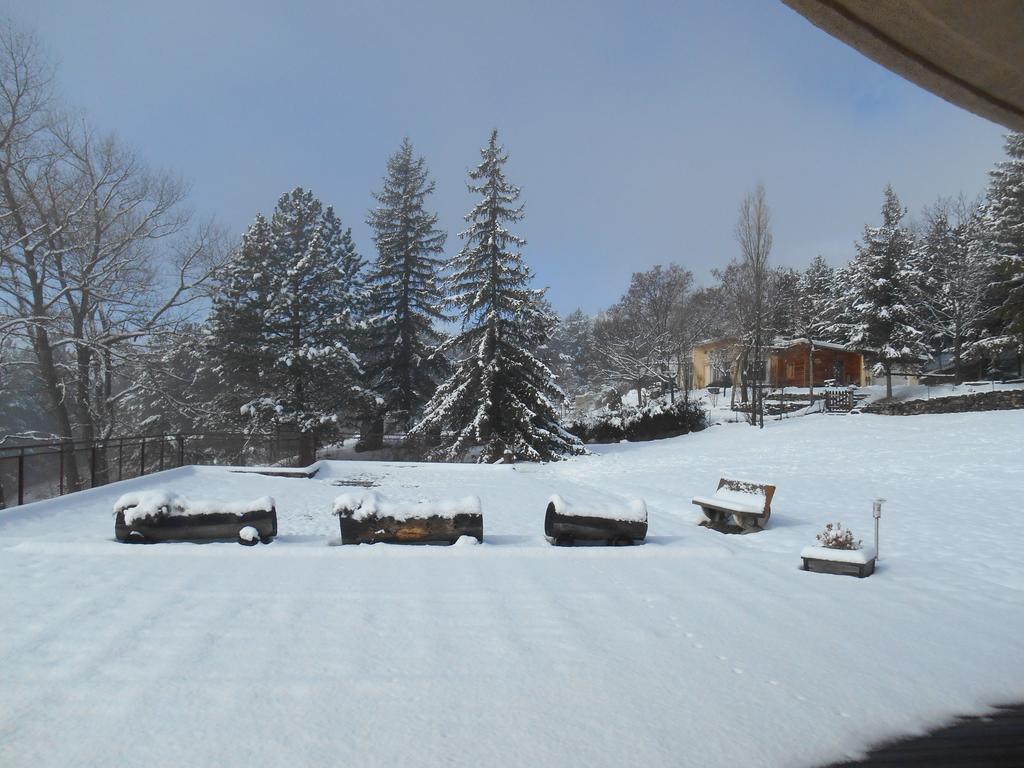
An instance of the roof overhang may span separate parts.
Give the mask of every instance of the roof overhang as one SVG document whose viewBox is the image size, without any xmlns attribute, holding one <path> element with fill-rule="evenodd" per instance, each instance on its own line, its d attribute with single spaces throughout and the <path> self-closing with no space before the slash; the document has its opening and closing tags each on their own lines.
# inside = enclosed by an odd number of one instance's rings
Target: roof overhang
<svg viewBox="0 0 1024 768">
<path fill-rule="evenodd" d="M 981 116 L 1017 131 L 1024 131 L 1024 4 L 1018 0 L 782 0 L 785 4 L 825 31 L 881 65 L 948 101 Z"/>
</svg>

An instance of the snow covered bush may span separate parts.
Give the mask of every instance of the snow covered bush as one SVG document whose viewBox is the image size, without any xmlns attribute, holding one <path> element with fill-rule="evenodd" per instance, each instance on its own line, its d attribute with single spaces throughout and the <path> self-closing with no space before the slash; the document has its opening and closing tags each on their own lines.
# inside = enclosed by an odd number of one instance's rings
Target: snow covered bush
<svg viewBox="0 0 1024 768">
<path fill-rule="evenodd" d="M 837 522 L 836 524 L 828 523 L 822 533 L 817 534 L 817 539 L 823 547 L 831 549 L 854 550 L 861 548 L 861 540 L 854 540 L 852 531 L 848 529 L 843 529 L 842 524 Z"/>
<path fill-rule="evenodd" d="M 672 404 L 655 399 L 641 408 L 626 406 L 613 410 L 606 407 L 579 417 L 566 424 L 566 429 L 586 443 L 610 443 L 622 440 L 643 441 L 676 436 L 702 430 L 707 426 L 705 413 L 696 401 L 680 400 Z"/>
</svg>

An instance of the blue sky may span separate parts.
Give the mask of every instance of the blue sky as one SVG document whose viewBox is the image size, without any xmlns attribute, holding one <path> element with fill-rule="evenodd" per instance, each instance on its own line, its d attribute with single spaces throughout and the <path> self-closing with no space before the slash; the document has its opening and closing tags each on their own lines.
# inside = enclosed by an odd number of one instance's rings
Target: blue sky
<svg viewBox="0 0 1024 768">
<path fill-rule="evenodd" d="M 738 255 L 733 232 L 739 202 L 759 181 L 765 185 L 775 228 L 774 263 L 804 267 L 818 252 L 837 265 L 850 257 L 864 224 L 878 220 L 883 186 L 890 182 L 913 214 L 936 197 L 983 192 L 987 171 L 1001 155 L 1003 129 L 941 101 L 873 64 L 777 2 L 260 2 L 67 2 L 7 0 L 7 14 L 35 29 L 58 66 L 58 83 L 66 101 L 84 109 L 99 128 L 115 131 L 153 165 L 174 171 L 192 183 L 191 206 L 239 234 L 259 211 L 269 212 L 280 194 L 298 185 L 310 188 L 350 225 L 363 256 L 373 257 L 372 239 L 364 220 L 389 155 L 407 134 L 427 161 L 438 187 L 432 203 L 449 235 L 448 253 L 458 251 L 462 217 L 472 204 L 464 182 L 493 126 L 509 154 L 508 177 L 522 187 L 527 216 L 518 229 L 529 243 L 523 252 L 558 310 L 597 310 L 617 300 L 633 271 L 677 261 L 707 284 L 712 270 Z"/>
</svg>

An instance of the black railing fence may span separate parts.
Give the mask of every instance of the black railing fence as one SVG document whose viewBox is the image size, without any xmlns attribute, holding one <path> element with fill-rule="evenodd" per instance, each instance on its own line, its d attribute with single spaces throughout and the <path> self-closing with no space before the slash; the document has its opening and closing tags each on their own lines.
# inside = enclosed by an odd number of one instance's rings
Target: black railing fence
<svg viewBox="0 0 1024 768">
<path fill-rule="evenodd" d="M 25 441 L 12 445 L 0 444 L 0 508 L 56 497 L 74 491 L 97 487 L 116 481 L 145 475 L 162 470 L 191 464 L 255 466 L 293 466 L 299 454 L 299 436 L 294 434 L 179 433 L 175 434 L 138 435 L 92 440 Z"/>
<path fill-rule="evenodd" d="M 185 465 L 264 466 L 294 467 L 299 465 L 304 439 L 297 433 L 259 433 L 206 432 L 138 435 L 91 440 L 56 440 L 42 441 L 11 437 L 0 440 L 0 509 L 58 496 Z M 430 447 L 437 444 L 440 435 L 418 435 L 345 432 L 331 435 L 330 445 L 315 445 L 314 459 L 403 461 L 424 459 Z"/>
</svg>

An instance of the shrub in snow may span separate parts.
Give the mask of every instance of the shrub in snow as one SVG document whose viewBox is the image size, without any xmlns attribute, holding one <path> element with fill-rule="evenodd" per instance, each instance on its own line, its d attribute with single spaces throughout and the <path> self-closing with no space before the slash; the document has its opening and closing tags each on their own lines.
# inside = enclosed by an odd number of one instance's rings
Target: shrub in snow
<svg viewBox="0 0 1024 768">
<path fill-rule="evenodd" d="M 584 442 L 597 443 L 612 443 L 624 440 L 641 441 L 676 436 L 704 429 L 707 425 L 705 413 L 697 402 L 688 400 L 679 400 L 672 404 L 657 400 L 649 402 L 641 408 L 625 406 L 618 410 L 604 408 L 577 418 L 566 424 L 566 429 Z"/>
<path fill-rule="evenodd" d="M 852 530 L 842 528 L 842 524 L 837 522 L 834 526 L 832 523 L 827 524 L 823 532 L 816 535 L 817 539 L 823 547 L 831 549 L 854 550 L 861 548 L 861 540 L 854 540 Z"/>
</svg>

